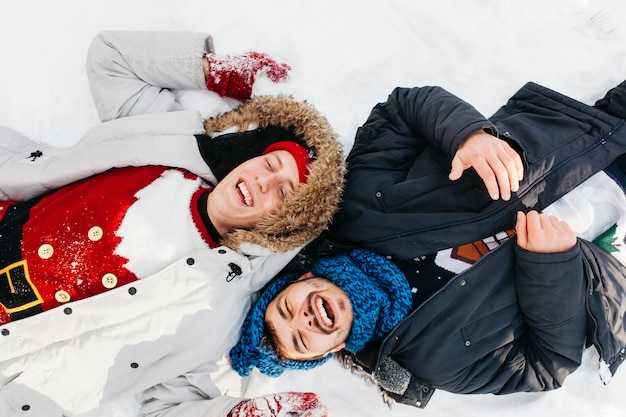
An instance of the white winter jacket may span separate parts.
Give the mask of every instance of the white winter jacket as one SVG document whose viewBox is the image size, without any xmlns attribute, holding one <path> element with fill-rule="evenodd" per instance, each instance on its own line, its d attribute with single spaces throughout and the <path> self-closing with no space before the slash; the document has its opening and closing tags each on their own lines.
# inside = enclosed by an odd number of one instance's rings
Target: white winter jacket
<svg viewBox="0 0 626 417">
<path fill-rule="evenodd" d="M 77 415 L 123 395 L 139 393 L 151 386 L 175 377 L 200 365 L 214 366 L 238 339 L 239 329 L 254 294 L 290 260 L 296 252 L 277 253 L 252 245 L 243 245 L 238 252 L 225 247 L 203 250 L 184 257 L 150 277 L 81 301 L 66 304 L 71 310 L 59 308 L 7 324 L 0 328 L 0 415 L 49 417 Z M 153 141 L 166 143 L 171 135 L 162 135 L 152 122 L 149 136 L 131 121 L 140 118 L 152 118 L 155 114 L 117 120 L 97 127 L 86 135 L 80 150 L 75 152 L 59 149 L 57 153 L 33 143 L 8 130 L 0 130 L 3 164 L 0 168 L 11 174 L 0 174 L 1 189 L 11 199 L 22 199 L 114 165 L 102 161 L 134 149 L 127 143 L 137 143 L 138 155 L 143 155 L 140 148 Z M 166 132 L 179 122 L 188 127 L 190 112 L 176 112 L 158 116 Z M 165 147 L 162 154 L 152 145 L 150 154 L 162 163 L 172 156 L 175 164 L 194 160 L 171 152 Z M 37 160 L 40 173 L 18 156 L 20 151 L 43 149 L 44 156 Z M 212 404 L 217 415 L 225 415 L 239 399 L 222 397 Z M 239 395 L 239 386 L 215 387 L 214 393 Z M 204 162 L 199 159 L 196 171 L 211 175 Z M 17 175 L 14 167 L 30 167 Z M 126 141 L 120 154 L 118 141 Z M 23 181 L 24 185 L 14 186 L 16 180 Z M 186 153 L 192 157 L 198 151 Z"/>
<path fill-rule="evenodd" d="M 224 416 L 239 400 L 241 379 L 229 377 L 229 366 L 225 356 L 238 339 L 240 326 L 254 294 L 294 256 L 298 248 L 280 253 L 245 242 L 235 250 L 223 246 L 191 253 L 149 277 L 95 296 L 0 327 L 0 416 L 59 417 L 75 416 L 122 396 L 137 394 L 151 387 L 196 369 L 193 384 L 201 387 L 202 402 L 195 415 L 184 405 L 166 415 Z M 209 35 L 183 32 L 155 33 L 108 33 L 98 35 L 92 45 L 87 67 L 96 106 L 103 123 L 89 131 L 73 148 L 60 148 L 32 142 L 12 130 L 0 127 L 0 198 L 4 200 L 23 200 L 113 167 L 155 164 L 183 167 L 215 183 L 215 177 L 199 154 L 195 135 L 205 132 L 199 112 L 184 110 L 171 90 L 204 88 L 201 60 L 203 53 L 213 51 Z M 164 403 L 154 400 L 156 415 Z M 341 149 L 337 144 L 337 154 L 341 164 Z M 334 170 L 341 175 L 342 167 Z"/>
<path fill-rule="evenodd" d="M 254 292 L 276 273 L 293 253 L 274 256 L 243 254 L 221 247 L 216 249 L 199 251 L 179 260 L 150 277 L 81 301 L 2 326 L 0 344 L 0 415 L 50 417 L 73 416 L 119 397 L 143 391 L 151 386 L 175 377 L 202 364 L 214 367 L 238 340 L 240 327 Z M 218 407 L 215 416 L 225 415 L 239 400 L 221 397 L 211 407 Z M 239 394 L 240 388 L 236 385 L 215 387 L 214 395 L 228 393 Z"/>
<path fill-rule="evenodd" d="M 199 154 L 195 135 L 205 132 L 200 112 L 186 109 L 177 101 L 174 89 L 189 90 L 205 89 L 201 62 L 203 54 L 212 51 L 213 40 L 209 35 L 191 32 L 104 32 L 95 38 L 89 53 L 87 68 L 93 99 L 100 118 L 104 123 L 96 126 L 86 133 L 77 144 L 69 148 L 34 143 L 18 133 L 0 126 L 0 200 L 23 200 L 114 167 L 150 165 L 166 165 L 185 168 L 215 183 L 215 178 Z M 38 150 L 42 156 L 34 158 L 29 155 Z"/>
</svg>

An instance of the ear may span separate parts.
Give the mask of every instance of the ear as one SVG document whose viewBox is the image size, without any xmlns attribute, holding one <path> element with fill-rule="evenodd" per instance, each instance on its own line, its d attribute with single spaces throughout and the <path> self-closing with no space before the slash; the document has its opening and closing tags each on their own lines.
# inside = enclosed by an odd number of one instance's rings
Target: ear
<svg viewBox="0 0 626 417">
<path fill-rule="evenodd" d="M 297 280 L 301 280 L 315 277 L 315 275 L 311 272 L 310 271 L 300 276 Z"/>
</svg>

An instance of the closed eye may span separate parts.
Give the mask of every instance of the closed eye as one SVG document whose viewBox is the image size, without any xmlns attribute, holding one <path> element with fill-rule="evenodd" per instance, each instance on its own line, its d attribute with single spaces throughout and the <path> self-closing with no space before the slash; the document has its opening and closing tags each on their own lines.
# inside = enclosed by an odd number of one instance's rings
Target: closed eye
<svg viewBox="0 0 626 417">
<path fill-rule="evenodd" d="M 303 339 L 301 331 L 294 331 L 292 334 L 292 342 L 295 350 L 302 354 L 309 350 Z M 287 302 L 286 297 L 283 297 L 283 309 L 285 319 L 293 319 L 293 312 L 290 306 Z"/>
</svg>

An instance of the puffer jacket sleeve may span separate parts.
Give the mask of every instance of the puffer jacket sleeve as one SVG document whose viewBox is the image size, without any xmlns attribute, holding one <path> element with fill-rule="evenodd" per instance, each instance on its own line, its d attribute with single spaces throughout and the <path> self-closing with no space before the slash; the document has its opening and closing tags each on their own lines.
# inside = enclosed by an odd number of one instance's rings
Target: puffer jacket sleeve
<svg viewBox="0 0 626 417">
<path fill-rule="evenodd" d="M 511 352 L 508 365 L 517 370 L 499 393 L 522 391 L 542 391 L 560 387 L 565 377 L 580 366 L 586 334 L 587 315 L 585 306 L 586 286 L 580 249 L 578 243 L 573 249 L 564 252 L 543 254 L 535 253 L 516 247 L 516 288 L 520 308 L 527 326 L 527 332 L 520 340 L 517 351 Z"/>
<path fill-rule="evenodd" d="M 460 145 L 471 133 L 483 129 L 495 130 L 494 125 L 490 122 L 471 105 L 440 87 L 427 87 L 403 88 L 397 87 L 389 96 L 387 102 L 378 104 L 372 111 L 367 121 L 359 130 L 349 158 L 357 158 L 361 155 L 375 151 L 393 150 L 406 145 L 408 138 L 413 139 L 413 146 L 417 146 L 420 139 L 424 139 L 443 151 L 448 157 L 452 158 Z"/>
<path fill-rule="evenodd" d="M 225 417 L 243 398 L 220 395 L 219 391 L 211 377 L 211 371 L 215 370 L 215 364 L 207 363 L 185 374 L 150 388 L 143 393 L 139 415 L 143 417 L 205 417 L 210 416 Z"/>
<path fill-rule="evenodd" d="M 86 68 L 93 99 L 100 119 L 104 121 L 139 114 L 164 112 L 182 110 L 172 90 L 183 90 L 206 89 L 202 67 L 202 56 L 214 50 L 212 37 L 208 34 L 193 32 L 182 32 L 106 31 L 98 34 L 91 43 L 87 57 Z"/>
<path fill-rule="evenodd" d="M 16 132 L 6 128 L 0 128 L 0 200 L 24 200 L 114 167 L 150 165 L 165 165 L 185 168 L 215 183 L 215 178 L 199 153 L 194 135 L 204 133 L 203 121 L 198 111 L 184 111 L 172 90 L 205 89 L 201 60 L 204 53 L 214 51 L 211 35 L 193 32 L 102 32 L 92 41 L 87 60 L 87 72 L 95 104 L 100 118 L 107 122 L 90 129 L 75 146 L 68 148 L 33 142 Z"/>
<path fill-rule="evenodd" d="M 186 169 L 212 182 L 217 182 L 212 172 L 200 155 L 194 135 L 204 132 L 203 122 L 198 112 L 188 111 L 141 115 L 115 120 L 100 124 L 89 130 L 77 144 L 72 147 L 57 147 L 31 141 L 19 133 L 10 129 L 0 127 L 0 199 L 5 201 L 10 200 L 25 200 L 76 181 L 115 167 L 154 165 L 174 166 Z"/>
</svg>

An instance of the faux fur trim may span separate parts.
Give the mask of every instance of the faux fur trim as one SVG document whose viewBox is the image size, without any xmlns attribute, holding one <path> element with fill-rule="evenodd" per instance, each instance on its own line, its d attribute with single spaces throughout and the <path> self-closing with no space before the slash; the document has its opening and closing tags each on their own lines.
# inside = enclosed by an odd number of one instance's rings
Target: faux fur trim
<svg viewBox="0 0 626 417">
<path fill-rule="evenodd" d="M 205 128 L 207 135 L 222 132 L 235 126 L 239 131 L 247 130 L 251 126 L 262 128 L 272 125 L 288 128 L 293 127 L 296 134 L 302 135 L 309 147 L 315 147 L 318 158 L 311 163 L 306 183 L 302 185 L 298 193 L 288 195 L 280 211 L 264 220 L 251 230 L 236 229 L 223 237 L 221 244 L 234 249 L 247 242 L 279 252 L 290 250 L 302 246 L 326 229 L 338 208 L 343 191 L 345 170 L 345 163 L 341 146 L 337 136 L 326 119 L 310 105 L 285 96 L 257 96 L 232 111 L 205 121 Z"/>
</svg>

